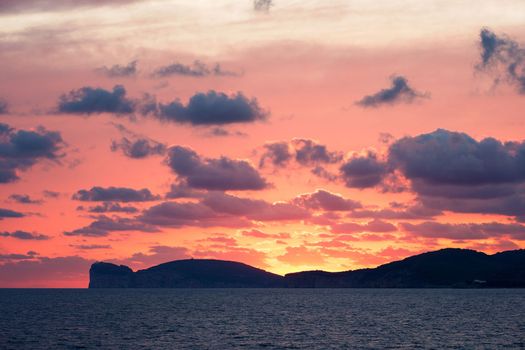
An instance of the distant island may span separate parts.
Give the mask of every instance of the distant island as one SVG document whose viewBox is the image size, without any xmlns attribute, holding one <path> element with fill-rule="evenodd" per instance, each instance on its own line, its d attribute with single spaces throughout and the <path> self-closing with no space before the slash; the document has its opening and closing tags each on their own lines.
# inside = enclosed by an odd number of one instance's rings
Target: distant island
<svg viewBox="0 0 525 350">
<path fill-rule="evenodd" d="M 177 260 L 134 272 L 129 267 L 102 262 L 95 263 L 91 266 L 89 288 L 525 288 L 525 250 L 508 251 L 490 255 L 472 250 L 449 248 L 418 255 L 372 268 L 341 272 L 309 271 L 293 273 L 281 276 L 238 262 L 204 259 Z"/>
</svg>

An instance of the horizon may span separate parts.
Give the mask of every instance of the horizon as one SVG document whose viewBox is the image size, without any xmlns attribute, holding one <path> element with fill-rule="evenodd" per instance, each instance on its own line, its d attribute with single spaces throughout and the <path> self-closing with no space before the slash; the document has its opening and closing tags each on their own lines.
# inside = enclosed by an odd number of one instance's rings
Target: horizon
<svg viewBox="0 0 525 350">
<path fill-rule="evenodd" d="M 438 250 L 428 251 L 422 252 L 416 255 L 408 256 L 402 259 L 390 261 L 376 266 L 365 267 L 364 269 L 373 269 L 389 263 L 401 261 L 413 257 L 430 253 L 438 252 L 446 250 L 455 250 L 470 251 L 484 254 L 490 256 L 508 252 L 520 251 L 525 249 L 521 249 L 501 251 L 489 254 L 480 251 L 469 249 L 461 248 L 449 247 L 447 248 L 442 248 Z M 146 270 L 150 268 L 165 264 L 181 261 L 212 261 L 229 262 L 243 264 L 251 267 L 255 267 L 248 264 L 239 261 L 231 260 L 225 260 L 209 258 L 195 258 L 192 257 L 188 258 L 174 260 L 162 262 L 158 264 L 146 267 L 140 270 Z M 281 276 L 285 276 L 286 274 L 290 274 L 303 272 L 310 271 L 318 271 L 334 273 L 340 272 L 355 271 L 357 270 L 328 271 L 317 269 L 312 270 L 296 271 L 288 272 L 284 274 L 273 273 L 275 274 Z M 120 265 L 105 261 L 96 261 L 92 263 L 94 264 L 102 263 L 128 267 L 127 265 Z M 261 270 L 268 272 L 274 273 L 273 272 L 262 269 Z M 141 271 L 130 269 L 134 272 Z"/>
<path fill-rule="evenodd" d="M 168 261 L 196 258 L 239 262 L 280 275 L 313 269 L 335 272 L 368 268 L 452 246 L 491 254 L 525 248 L 525 2 L 518 0 L 478 0 L 474 14 L 469 2 L 397 0 L 382 5 L 361 0 L 305 1 L 200 0 L 191 4 L 183 0 L 28 1 L 0 3 L 0 75 L 0 288 L 87 287 L 89 267 L 95 260 L 125 265 L 136 271 Z"/>
</svg>

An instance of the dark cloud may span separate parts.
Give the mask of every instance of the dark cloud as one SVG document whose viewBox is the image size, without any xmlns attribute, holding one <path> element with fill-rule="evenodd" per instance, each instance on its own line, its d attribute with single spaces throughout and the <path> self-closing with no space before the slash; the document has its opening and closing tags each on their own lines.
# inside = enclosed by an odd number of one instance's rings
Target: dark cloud
<svg viewBox="0 0 525 350">
<path fill-rule="evenodd" d="M 0 99 L 0 115 L 9 113 L 8 112 L 8 105 L 6 101 L 2 99 Z"/>
<path fill-rule="evenodd" d="M 306 139 L 295 139 L 291 141 L 295 151 L 295 159 L 299 164 L 307 166 L 308 165 L 327 164 L 331 164 L 339 162 L 342 160 L 342 154 L 338 152 L 330 152 L 325 145 L 319 144 L 312 140 Z"/>
<path fill-rule="evenodd" d="M 110 67 L 105 66 L 97 69 L 97 73 L 98 72 L 111 78 L 134 77 L 137 73 L 137 67 L 138 61 L 134 60 L 126 65 L 121 65 L 117 64 Z"/>
<path fill-rule="evenodd" d="M 429 97 L 429 93 L 422 93 L 415 90 L 410 86 L 407 79 L 402 76 L 393 76 L 391 79 L 393 85 L 389 88 L 383 89 L 374 94 L 366 96 L 355 104 L 364 107 L 378 107 L 384 105 L 390 105 L 400 103 L 412 103 L 414 100 Z"/>
<path fill-rule="evenodd" d="M 57 11 L 62 10 L 70 10 L 76 8 L 115 5 L 123 5 L 145 0 L 22 0 L 24 1 L 16 0 L 2 0 L 0 3 L 0 14 L 18 13 L 25 12 Z"/>
<path fill-rule="evenodd" d="M 198 126 L 215 125 L 223 125 L 237 123 L 246 123 L 265 120 L 269 113 L 263 110 L 255 98 L 249 99 L 240 92 L 233 95 L 229 95 L 211 90 L 206 93 L 198 93 L 191 97 L 189 101 L 186 105 L 177 100 L 167 104 L 159 104 L 155 114 L 160 120 L 194 125 Z"/>
<path fill-rule="evenodd" d="M 16 202 L 20 204 L 41 204 L 43 200 L 39 200 L 33 199 L 28 195 L 20 194 L 13 194 L 9 196 L 9 199 Z"/>
<path fill-rule="evenodd" d="M 508 142 L 503 143 L 493 138 L 487 138 L 478 142 L 466 134 L 439 129 L 429 134 L 425 134 L 414 137 L 405 137 L 392 144 L 389 150 L 389 160 L 395 167 L 399 168 L 408 179 L 414 180 L 418 179 L 427 183 L 434 184 L 471 186 L 491 184 L 498 184 L 525 181 L 525 143 Z"/>
<path fill-rule="evenodd" d="M 420 195 L 419 200 L 426 207 L 438 210 L 458 212 L 461 213 L 472 213 L 491 214 L 510 215 L 521 221 L 523 220 L 525 211 L 525 192 L 521 185 L 515 194 L 500 197 L 490 198 L 481 198 L 473 197 L 457 198 L 452 194 L 444 192 L 438 196 L 424 196 Z M 455 186 L 456 189 L 461 190 L 461 186 Z"/>
<path fill-rule="evenodd" d="M 242 137 L 247 136 L 247 134 L 239 131 L 231 131 L 222 127 L 216 127 L 209 129 L 207 133 L 205 134 L 206 136 L 217 137 L 224 137 L 233 136 Z"/>
<path fill-rule="evenodd" d="M 364 188 L 373 187 L 381 183 L 383 179 L 388 172 L 388 168 L 386 163 L 378 159 L 377 154 L 370 152 L 365 156 L 356 156 L 346 161 L 340 168 L 341 177 L 343 178 L 347 187 L 356 188 Z"/>
<path fill-rule="evenodd" d="M 136 101 L 126 98 L 126 89 L 120 85 L 116 85 L 111 91 L 100 88 L 85 87 L 72 91 L 67 94 L 61 96 L 58 105 L 58 112 L 63 113 L 87 115 L 104 113 L 125 114 L 130 114 L 135 112 L 136 106 Z"/>
<path fill-rule="evenodd" d="M 325 169 L 325 168 L 321 166 L 317 166 L 311 169 L 311 173 L 315 175 L 328 181 L 333 182 L 337 180 L 338 179 L 337 175 L 334 174 Z"/>
<path fill-rule="evenodd" d="M 271 162 L 274 166 L 278 167 L 282 167 L 286 166 L 293 156 L 290 149 L 288 142 L 277 142 L 273 143 L 269 143 L 263 146 L 264 148 L 264 152 L 261 157 L 259 162 L 259 166 L 263 168 L 267 161 Z"/>
<path fill-rule="evenodd" d="M 224 157 L 214 159 L 202 158 L 195 152 L 188 148 L 180 146 L 174 146 L 169 149 L 167 162 L 170 167 L 178 176 L 182 180 L 191 188 L 213 190 L 260 190 L 266 188 L 268 184 L 251 164 L 246 161 L 240 160 L 234 160 Z"/>
<path fill-rule="evenodd" d="M 493 75 L 496 83 L 502 82 L 506 82 L 515 86 L 520 94 L 525 94 L 525 47 L 505 35 L 497 35 L 489 29 L 485 28 L 480 31 L 481 62 L 477 65 L 477 69 Z"/>
<path fill-rule="evenodd" d="M 82 206 L 77 207 L 77 210 L 85 210 L 91 213 L 134 213 L 139 212 L 137 208 L 130 206 L 124 206 L 118 203 L 104 202 L 103 204 L 86 208 Z"/>
<path fill-rule="evenodd" d="M 334 194 L 324 190 L 318 190 L 313 193 L 304 194 L 297 197 L 293 200 L 293 203 L 311 209 L 329 211 L 349 211 L 360 208 L 363 206 L 357 201 L 346 199 L 341 196 L 337 194 Z"/>
<path fill-rule="evenodd" d="M 192 65 L 187 65 L 182 63 L 176 62 L 169 65 L 158 68 L 153 74 L 154 77 L 161 77 L 163 78 L 175 75 L 183 76 L 196 77 L 219 76 L 237 76 L 240 74 L 235 72 L 226 70 L 218 63 L 211 67 L 204 63 L 198 60 L 195 60 Z"/>
<path fill-rule="evenodd" d="M 9 232 L 0 232 L 0 236 L 5 237 L 9 237 L 18 239 L 23 240 L 47 240 L 52 238 L 48 236 L 43 234 L 26 232 L 27 231 L 23 231 L 17 230 L 19 231 Z"/>
<path fill-rule="evenodd" d="M 341 152 L 333 152 L 328 150 L 326 146 L 310 139 L 294 139 L 289 142 L 283 141 L 268 143 L 263 146 L 263 152 L 259 161 L 259 167 L 263 167 L 270 163 L 273 166 L 279 168 L 285 167 L 293 160 L 301 166 L 313 166 L 312 173 L 320 177 L 330 180 L 336 177 L 320 165 L 323 164 L 335 164 L 341 161 L 343 157 Z"/>
<path fill-rule="evenodd" d="M 108 202 L 112 201 L 119 202 L 141 202 L 157 200 L 159 197 L 154 195 L 147 189 L 143 189 L 137 190 L 129 188 L 117 187 L 102 188 L 97 186 L 98 187 L 93 187 L 89 190 L 80 190 L 71 198 L 80 201 L 95 201 L 93 202 L 101 201 Z"/>
<path fill-rule="evenodd" d="M 494 222 L 478 224 L 476 223 L 468 223 L 454 224 L 431 222 L 424 222 L 420 224 L 401 223 L 400 225 L 405 231 L 418 236 L 432 238 L 444 238 L 457 240 L 478 239 L 484 239 L 505 236 L 519 240 L 525 240 L 525 226 L 520 224 L 506 224 Z"/>
<path fill-rule="evenodd" d="M 56 161 L 64 155 L 61 151 L 65 145 L 59 132 L 49 131 L 40 126 L 35 130 L 16 130 L 5 124 L 0 123 L 0 183 L 6 183 L 15 181 L 19 179 L 18 172 L 26 170 L 34 165 L 41 160 L 49 160 Z"/>
<path fill-rule="evenodd" d="M 8 209 L 0 208 L 0 220 L 4 219 L 5 218 L 18 218 L 25 217 L 25 214 Z"/>
<path fill-rule="evenodd" d="M 412 188 L 419 196 L 420 202 L 427 207 L 437 210 L 448 210 L 469 213 L 486 213 L 521 216 L 525 209 L 525 142 L 502 142 L 490 137 L 477 141 L 466 134 L 439 129 L 431 133 L 412 137 L 406 137 L 397 141 L 390 146 L 388 157 L 390 166 L 399 170 L 411 182 Z"/>
<path fill-rule="evenodd" d="M 254 0 L 253 3 L 254 10 L 258 12 L 269 12 L 269 11 L 273 5 L 274 6 L 273 0 Z"/>
<path fill-rule="evenodd" d="M 130 130 L 123 125 L 116 123 L 111 123 L 123 136 L 120 140 L 116 141 L 117 140 L 112 141 L 111 150 L 115 152 L 120 151 L 127 157 L 135 159 L 140 159 L 155 155 L 165 155 L 167 146 L 150 138 L 136 133 Z"/>
<path fill-rule="evenodd" d="M 155 227 L 135 219 L 115 217 L 99 216 L 98 218 L 87 226 L 71 231 L 64 232 L 64 236 L 74 236 L 97 237 L 103 237 L 108 235 L 113 232 L 130 231 L 135 231 L 151 233 L 158 232 L 160 231 Z"/>
<path fill-rule="evenodd" d="M 130 139 L 126 137 L 122 137 L 119 141 L 113 141 L 111 147 L 112 152 L 120 151 L 126 156 L 130 158 L 136 159 L 140 159 L 155 155 L 164 155 L 166 151 L 166 145 L 147 138 L 142 138 Z"/>
</svg>

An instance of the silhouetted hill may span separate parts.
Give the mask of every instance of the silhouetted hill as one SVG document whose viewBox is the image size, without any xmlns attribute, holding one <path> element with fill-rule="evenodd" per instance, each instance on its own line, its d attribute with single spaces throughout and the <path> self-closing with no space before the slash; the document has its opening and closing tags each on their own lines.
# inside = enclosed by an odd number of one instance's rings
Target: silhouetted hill
<svg viewBox="0 0 525 350">
<path fill-rule="evenodd" d="M 104 263 L 94 263 L 90 270 L 90 288 L 251 288 L 284 287 L 284 277 L 261 270 L 242 263 L 217 260 L 202 260 L 192 259 L 175 261 L 166 263 L 133 273 L 128 267 Z"/>
<path fill-rule="evenodd" d="M 459 249 L 444 249 L 437 251 L 426 253 L 383 265 L 373 269 L 366 269 L 334 273 L 318 271 L 309 271 L 289 274 L 285 276 L 288 287 L 299 288 L 303 287 L 314 288 L 330 287 L 351 288 L 428 288 L 451 287 L 525 287 L 525 250 L 510 251 L 493 255 L 489 255 L 471 250 Z"/>
<path fill-rule="evenodd" d="M 90 288 L 244 288 L 248 287 L 259 288 L 277 287 L 300 288 L 438 288 L 449 287 L 462 288 L 485 287 L 525 287 L 525 250 L 510 251 L 489 255 L 471 250 L 459 249 L 445 249 L 410 257 L 403 260 L 382 265 L 376 268 L 332 273 L 323 271 L 308 271 L 288 274 L 284 277 L 237 262 L 214 260 L 182 260 L 170 262 L 135 272 L 128 267 L 105 263 L 94 263 L 90 270 Z"/>
</svg>

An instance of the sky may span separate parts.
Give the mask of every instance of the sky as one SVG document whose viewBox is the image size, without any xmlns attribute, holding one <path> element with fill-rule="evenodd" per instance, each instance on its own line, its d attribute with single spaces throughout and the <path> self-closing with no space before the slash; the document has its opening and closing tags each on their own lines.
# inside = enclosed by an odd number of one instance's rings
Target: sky
<svg viewBox="0 0 525 350">
<path fill-rule="evenodd" d="M 238 261 L 279 274 L 314 269 L 337 271 L 372 267 L 419 253 L 449 247 L 473 249 L 489 253 L 525 248 L 525 3 L 520 0 L 479 0 L 472 12 L 472 2 L 443 0 L 370 2 L 362 0 L 256 0 L 54 0 L 0 1 L 0 287 L 87 287 L 89 266 L 97 260 L 127 265 L 136 270 L 177 259 L 206 258 Z"/>
</svg>

